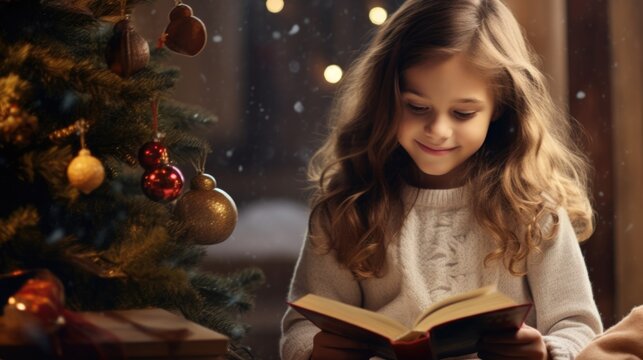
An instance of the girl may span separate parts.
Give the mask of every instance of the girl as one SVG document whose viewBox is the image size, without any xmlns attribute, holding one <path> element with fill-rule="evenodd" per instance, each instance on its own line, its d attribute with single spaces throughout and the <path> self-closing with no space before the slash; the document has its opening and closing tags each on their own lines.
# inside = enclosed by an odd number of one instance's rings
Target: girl
<svg viewBox="0 0 643 360">
<path fill-rule="evenodd" d="M 309 223 L 309 231 L 298 261 L 289 294 L 291 301 L 311 292 L 388 315 L 409 326 L 422 309 L 444 297 L 493 283 L 516 301 L 535 304 L 523 327 L 514 334 L 485 337 L 479 345 L 478 358 L 572 359 L 602 328 L 578 242 L 593 232 L 592 211 L 587 195 L 587 163 L 571 141 L 569 120 L 556 110 L 514 17 L 500 0 L 407 0 L 380 30 L 345 80 L 332 115 L 332 132 L 310 163 L 310 176 L 316 183 Z M 281 355 L 285 359 L 322 359 L 369 358 L 369 347 L 322 331 L 290 309 L 282 321 Z"/>
</svg>

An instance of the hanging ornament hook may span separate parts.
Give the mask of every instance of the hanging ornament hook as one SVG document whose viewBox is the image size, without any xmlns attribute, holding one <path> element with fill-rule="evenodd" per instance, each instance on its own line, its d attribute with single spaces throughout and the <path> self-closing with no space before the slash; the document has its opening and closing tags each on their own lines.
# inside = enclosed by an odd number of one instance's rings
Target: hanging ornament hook
<svg viewBox="0 0 643 360">
<path fill-rule="evenodd" d="M 81 149 L 86 149 L 85 134 L 88 130 L 89 126 L 88 122 L 85 119 L 81 118 L 75 124 L 80 137 Z"/>
<path fill-rule="evenodd" d="M 126 19 L 126 0 L 121 0 L 120 3 L 120 7 L 121 17 L 122 19 Z"/>
<path fill-rule="evenodd" d="M 159 121 L 158 118 L 158 98 L 154 98 L 151 103 L 152 111 L 152 128 L 155 140 L 159 140 L 162 136 L 160 135 L 162 135 L 158 130 Z"/>
<path fill-rule="evenodd" d="M 198 157 L 197 158 L 192 160 L 192 164 L 197 174 L 204 174 L 208 151 L 207 149 L 201 149 L 201 150 Z"/>
</svg>

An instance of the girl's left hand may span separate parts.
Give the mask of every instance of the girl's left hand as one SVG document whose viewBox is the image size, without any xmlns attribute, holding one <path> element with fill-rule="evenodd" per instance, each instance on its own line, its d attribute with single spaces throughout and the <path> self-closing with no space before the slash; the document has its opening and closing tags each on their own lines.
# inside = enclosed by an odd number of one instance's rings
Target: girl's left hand
<svg viewBox="0 0 643 360">
<path fill-rule="evenodd" d="M 540 332 L 536 329 L 527 325 L 523 325 L 517 332 L 506 334 L 496 334 L 484 336 L 481 340 L 478 347 L 479 351 L 478 356 L 484 360 L 509 359 L 518 359 L 545 360 L 549 358 L 546 346 Z"/>
</svg>

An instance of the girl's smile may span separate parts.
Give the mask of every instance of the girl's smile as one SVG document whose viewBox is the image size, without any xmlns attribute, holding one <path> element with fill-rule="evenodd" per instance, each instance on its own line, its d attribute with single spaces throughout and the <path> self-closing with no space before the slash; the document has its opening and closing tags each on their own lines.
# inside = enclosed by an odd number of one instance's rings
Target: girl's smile
<svg viewBox="0 0 643 360">
<path fill-rule="evenodd" d="M 420 148 L 421 149 L 428 154 L 433 155 L 439 156 L 446 155 L 457 149 L 457 147 L 444 148 L 438 147 L 440 146 L 425 145 L 419 141 L 416 140 L 416 142 Z"/>
</svg>

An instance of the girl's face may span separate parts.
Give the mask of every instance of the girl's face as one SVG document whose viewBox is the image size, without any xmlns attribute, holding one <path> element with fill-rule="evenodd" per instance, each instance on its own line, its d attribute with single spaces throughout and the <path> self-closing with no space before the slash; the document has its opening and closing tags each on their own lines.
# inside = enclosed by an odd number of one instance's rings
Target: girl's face
<svg viewBox="0 0 643 360">
<path fill-rule="evenodd" d="M 399 113 L 399 127 L 397 131 L 398 142 L 408 153 L 421 172 L 421 183 L 416 185 L 431 188 L 448 188 L 462 185 L 464 181 L 463 165 L 483 144 L 493 115 L 494 105 L 493 94 L 486 79 L 473 68 L 464 55 L 458 54 L 439 61 L 427 60 L 409 68 L 403 72 L 401 95 L 403 107 Z"/>
</svg>

